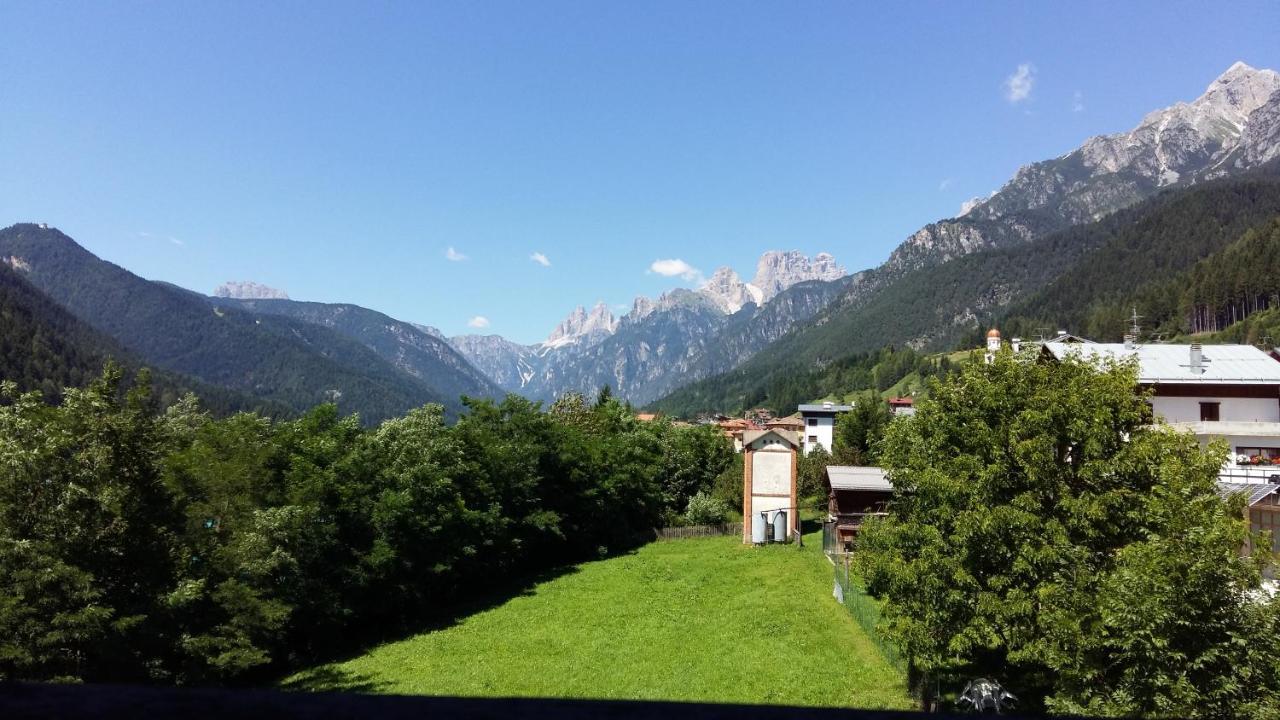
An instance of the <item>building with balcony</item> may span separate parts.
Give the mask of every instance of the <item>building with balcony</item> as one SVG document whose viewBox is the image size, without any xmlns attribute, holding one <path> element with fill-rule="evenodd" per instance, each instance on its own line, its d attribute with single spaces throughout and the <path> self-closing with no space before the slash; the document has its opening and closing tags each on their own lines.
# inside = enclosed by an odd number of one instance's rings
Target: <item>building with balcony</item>
<svg viewBox="0 0 1280 720">
<path fill-rule="evenodd" d="M 831 402 L 824 402 L 819 404 L 801 404 L 798 409 L 803 425 L 801 432 L 802 450 L 807 455 L 818 447 L 824 448 L 829 454 L 833 448 L 834 427 L 837 416 L 842 413 L 852 410 L 852 406 L 835 404 Z"/>
<path fill-rule="evenodd" d="M 1175 428 L 1193 433 L 1205 445 L 1216 439 L 1226 440 L 1230 449 L 1219 480 L 1228 483 L 1265 483 L 1280 475 L 1280 360 L 1252 345 L 1139 344 L 1131 340 L 1124 343 L 1044 342 L 1042 351 L 1059 360 L 1073 354 L 1086 359 L 1137 360 L 1140 386 L 1149 390 L 1153 416 Z"/>
</svg>

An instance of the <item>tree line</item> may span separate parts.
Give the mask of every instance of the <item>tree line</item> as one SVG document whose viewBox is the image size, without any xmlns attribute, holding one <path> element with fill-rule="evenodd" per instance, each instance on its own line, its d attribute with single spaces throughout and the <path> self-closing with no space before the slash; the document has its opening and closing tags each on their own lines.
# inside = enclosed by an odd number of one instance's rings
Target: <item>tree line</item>
<svg viewBox="0 0 1280 720">
<path fill-rule="evenodd" d="M 682 510 L 733 461 L 733 450 L 715 428 L 638 422 L 629 407 L 612 398 L 564 397 L 548 410 L 514 395 L 499 402 L 466 400 L 466 413 L 450 426 L 440 406 L 428 405 L 369 429 L 327 404 L 285 422 L 246 412 L 215 420 L 190 395 L 161 411 L 145 372 L 126 390 L 119 367 L 112 365 L 85 388 L 67 388 L 56 404 L 6 381 L 0 391 L 0 679 L 111 681 L 196 684 L 250 682 L 423 624 L 458 602 L 538 571 L 615 552 L 651 538 L 652 528 Z"/>
<path fill-rule="evenodd" d="M 734 371 L 702 381 L 674 393 L 652 405 L 655 409 L 682 417 L 690 417 L 708 408 L 709 398 L 733 398 L 730 406 L 718 408 L 731 415 L 749 408 L 763 406 L 782 414 L 794 412 L 798 405 L 818 398 L 832 396 L 842 399 L 848 394 L 866 390 L 886 391 L 913 373 L 917 375 L 921 387 L 928 378 L 949 373 L 953 364 L 945 357 L 932 357 L 908 347 L 886 346 L 876 351 L 851 354 L 828 361 L 808 370 L 793 366 L 760 378 Z"/>
</svg>

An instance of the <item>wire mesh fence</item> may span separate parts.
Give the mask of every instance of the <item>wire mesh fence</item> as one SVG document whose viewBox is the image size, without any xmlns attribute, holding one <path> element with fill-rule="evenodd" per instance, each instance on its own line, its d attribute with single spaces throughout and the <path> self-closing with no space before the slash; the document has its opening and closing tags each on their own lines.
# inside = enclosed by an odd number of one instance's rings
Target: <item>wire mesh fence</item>
<svg viewBox="0 0 1280 720">
<path fill-rule="evenodd" d="M 841 554 L 834 557 L 834 584 L 833 593 L 836 598 L 849 612 L 887 660 L 900 670 L 905 672 L 907 663 L 894 644 L 883 636 L 878 626 L 880 619 L 880 607 L 878 602 L 868 594 L 857 576 L 851 571 L 848 554 Z"/>
</svg>

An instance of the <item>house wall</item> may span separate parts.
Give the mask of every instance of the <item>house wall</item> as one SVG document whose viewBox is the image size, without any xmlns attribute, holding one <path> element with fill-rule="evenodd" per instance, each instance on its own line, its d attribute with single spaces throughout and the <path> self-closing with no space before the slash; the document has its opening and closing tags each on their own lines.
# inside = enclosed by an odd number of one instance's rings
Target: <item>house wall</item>
<svg viewBox="0 0 1280 720">
<path fill-rule="evenodd" d="M 1200 421 L 1200 402 L 1219 402 L 1220 421 L 1275 422 L 1280 421 L 1280 401 L 1275 398 L 1255 398 L 1204 396 L 1196 397 L 1168 397 L 1156 396 L 1151 398 L 1152 407 L 1155 413 L 1171 423 Z"/>
<path fill-rule="evenodd" d="M 802 441 L 805 454 L 809 454 L 816 446 L 821 446 L 828 452 L 832 452 L 833 442 L 833 435 L 835 419 L 835 415 L 822 415 L 818 416 L 805 416 L 802 431 Z M 809 425 L 811 419 L 816 421 L 816 425 Z M 811 441 L 810 437 L 816 437 L 816 441 Z"/>
</svg>

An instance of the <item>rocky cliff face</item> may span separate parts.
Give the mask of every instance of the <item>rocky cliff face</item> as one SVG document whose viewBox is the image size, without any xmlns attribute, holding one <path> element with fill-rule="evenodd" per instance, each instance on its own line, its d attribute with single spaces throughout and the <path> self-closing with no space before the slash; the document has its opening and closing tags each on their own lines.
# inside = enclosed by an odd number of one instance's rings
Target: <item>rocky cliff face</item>
<svg viewBox="0 0 1280 720">
<path fill-rule="evenodd" d="M 220 298 L 243 299 L 290 299 L 284 291 L 251 281 L 229 281 L 217 287 L 212 296 Z"/>
<path fill-rule="evenodd" d="M 498 335 L 466 335 L 449 338 L 448 342 L 491 380 L 506 390 L 520 392 L 529 384 L 541 362 L 537 354 L 538 346 L 521 345 L 510 341 Z"/>
<path fill-rule="evenodd" d="M 543 348 L 557 348 L 577 344 L 590 345 L 614 333 L 619 325 L 605 303 L 599 302 L 589 312 L 579 305 L 567 318 L 559 323 L 542 345 Z"/>
<path fill-rule="evenodd" d="M 847 274 L 846 270 L 837 264 L 833 256 L 827 253 L 820 253 L 811 260 L 798 251 L 771 251 L 763 254 L 757 263 L 757 273 L 751 284 L 760 290 L 764 301 L 770 300 L 780 292 L 798 283 L 811 280 L 833 281 Z"/>
<path fill-rule="evenodd" d="M 728 267 L 720 267 L 712 276 L 701 289 L 702 293 L 715 304 L 720 311 L 726 314 L 735 313 L 748 303 L 759 304 L 763 299 L 763 293 L 758 287 L 742 282 L 736 272 Z"/>
<path fill-rule="evenodd" d="M 1151 112 L 1132 131 L 1092 138 L 1073 152 L 1021 168 L 1012 179 L 990 197 L 967 204 L 964 215 L 930 224 L 911 236 L 892 254 L 884 269 L 893 273 L 940 263 L 977 250 L 1025 242 L 1068 226 L 1090 222 L 1144 198 L 1165 187 L 1190 184 L 1252 169 L 1280 154 L 1280 74 L 1237 63 L 1215 80 L 1198 99 Z"/>
</svg>

